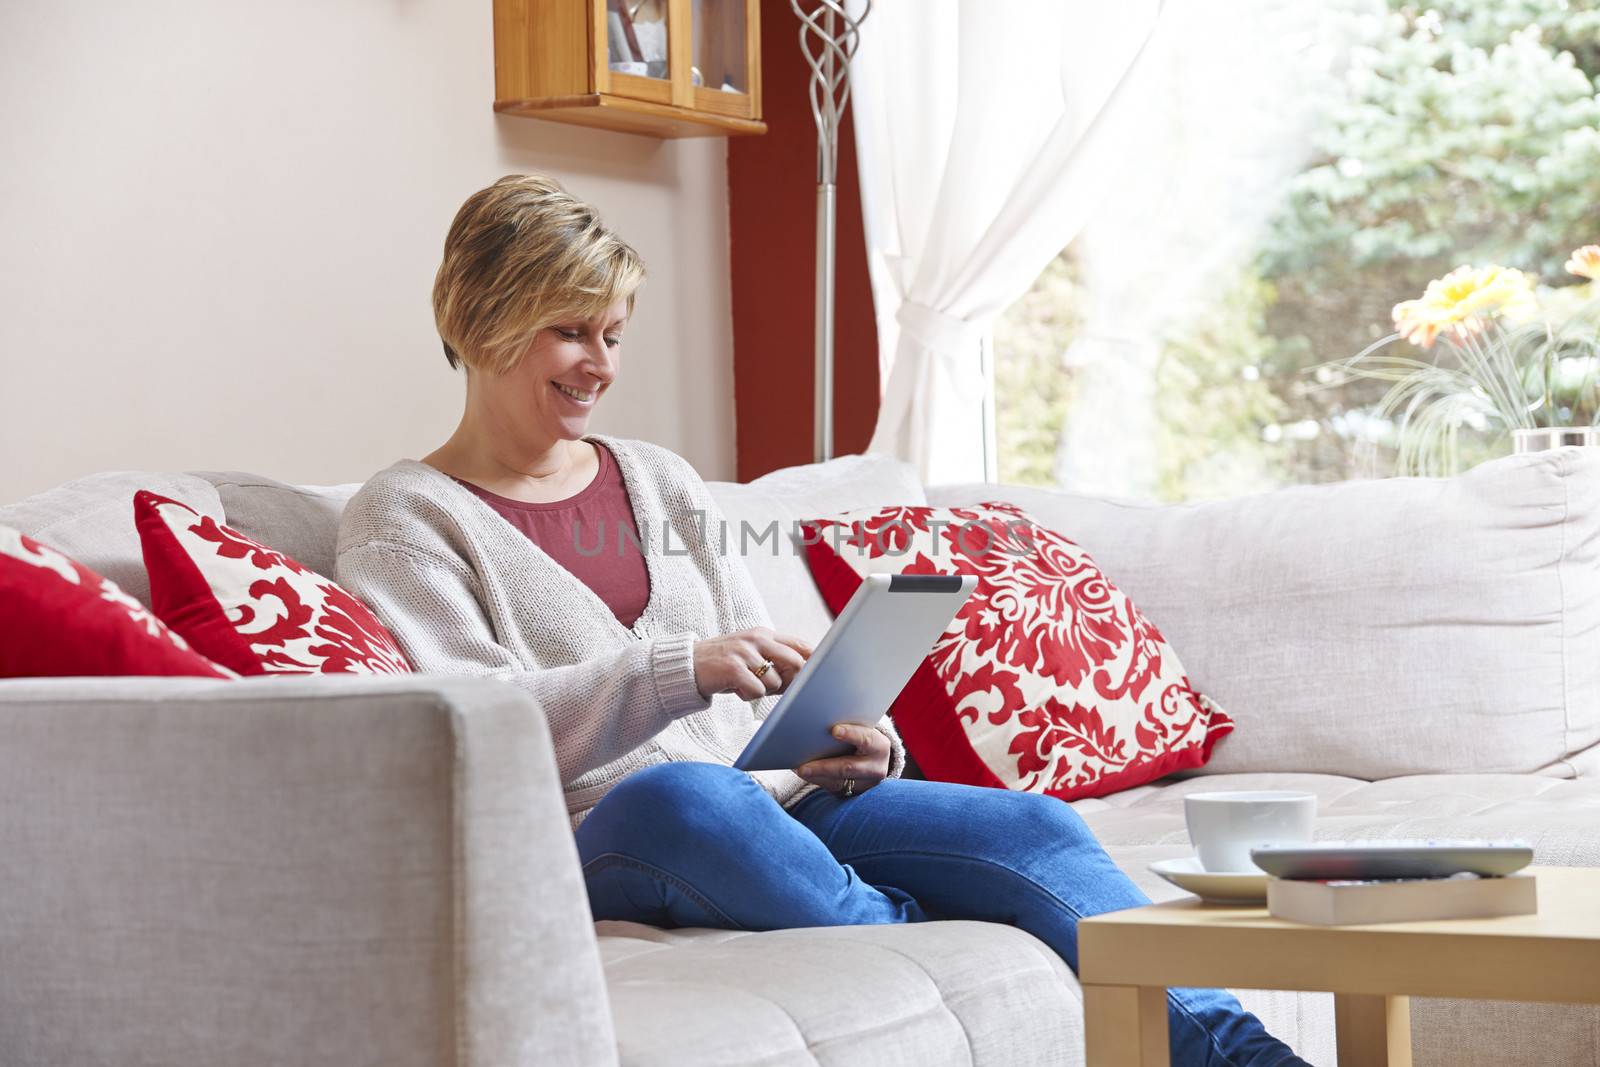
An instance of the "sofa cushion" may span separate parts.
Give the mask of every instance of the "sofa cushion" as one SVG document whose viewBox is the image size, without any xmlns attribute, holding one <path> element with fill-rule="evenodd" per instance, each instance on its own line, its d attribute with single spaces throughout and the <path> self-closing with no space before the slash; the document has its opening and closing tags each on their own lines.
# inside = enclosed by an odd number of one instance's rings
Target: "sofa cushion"
<svg viewBox="0 0 1600 1067">
<path fill-rule="evenodd" d="M 317 575 L 299 562 L 177 502 L 143 490 L 135 496 L 135 512 L 151 583 L 153 607 L 162 620 L 203 654 L 241 674 L 306 673 L 406 674 L 413 671 L 395 639 L 366 605 L 330 579 Z"/>
<path fill-rule="evenodd" d="M 811 928 L 754 933 L 699 929 L 662 930 L 634 923 L 605 921 L 596 924 L 623 1065 L 869 1064 L 914 1067 L 1024 1067 L 1071 1062 L 1067 1051 L 1082 1048 L 1081 997 L 1069 968 L 1041 942 L 1012 927 L 966 921 L 897 925 Z"/>
<path fill-rule="evenodd" d="M 0 526 L 0 677 L 73 677 L 114 675 L 229 677 L 233 676 L 192 649 L 185 640 L 114 583 L 55 550 L 10 527 Z"/>
<path fill-rule="evenodd" d="M 1600 450 L 1567 449 L 1504 458 L 1448 479 L 1392 479 L 1299 487 L 1205 504 L 1170 506 L 1122 502 L 1038 489 L 984 485 L 935 487 L 931 502 L 951 507 L 1004 496 L 1084 546 L 1181 651 L 1193 683 L 1232 714 L 1237 730 L 1218 745 L 1204 772 L 1305 771 L 1373 778 L 1430 773 L 1538 771 L 1569 776 L 1572 757 L 1600 741 Z"/>
<path fill-rule="evenodd" d="M 927 503 L 922 485 L 913 466 L 882 454 L 849 455 L 822 463 L 781 469 L 746 483 L 708 482 L 708 489 L 727 520 L 727 542 L 729 553 L 741 557 L 771 614 L 775 629 L 802 637 L 815 644 L 832 624 L 832 616 L 811 577 L 798 533 L 800 521 L 822 515 L 886 505 L 919 505 Z"/>
<path fill-rule="evenodd" d="M 601 921 L 596 926 L 623 1067 L 651 1065 L 900 1065 L 914 1067 L 1082 1067 L 1083 1055 L 1082 990 L 1069 968 L 1044 943 L 1011 926 L 973 921 L 943 920 L 918 924 L 807 928 L 753 933 L 703 929 L 662 930 L 634 923 Z M 1333 1063 L 1331 997 L 1325 994 L 1249 990 L 1239 992 L 1245 1007 L 1314 1064 Z"/>
<path fill-rule="evenodd" d="M 268 477 L 237 471 L 197 471 L 189 473 L 214 485 L 222 504 L 226 523 L 241 534 L 290 556 L 324 577 L 334 578 L 338 528 L 345 505 L 360 487 L 361 482 L 328 486 L 287 484 Z"/>
<path fill-rule="evenodd" d="M 108 579 L 148 607 L 150 603 L 149 584 L 134 523 L 133 500 L 135 493 L 144 488 L 187 504 L 200 513 L 221 521 L 224 511 L 216 489 L 208 481 L 189 475 L 115 470 L 88 475 L 0 508 L 0 525 L 9 526 L 48 545 Z"/>
</svg>

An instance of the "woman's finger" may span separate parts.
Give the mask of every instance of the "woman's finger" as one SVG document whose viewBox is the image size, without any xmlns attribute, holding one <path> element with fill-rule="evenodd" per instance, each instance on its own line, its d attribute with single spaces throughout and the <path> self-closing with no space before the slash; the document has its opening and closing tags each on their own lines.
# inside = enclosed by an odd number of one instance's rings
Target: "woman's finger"
<svg viewBox="0 0 1600 1067">
<path fill-rule="evenodd" d="M 735 682 L 731 689 L 745 699 L 754 699 L 767 695 L 772 689 L 770 678 L 774 671 L 770 668 L 756 675 L 766 658 L 763 648 L 762 639 L 752 630 L 744 632 L 729 648 L 728 669 Z"/>
<path fill-rule="evenodd" d="M 792 679 L 804 665 L 804 658 L 790 646 L 775 640 L 764 643 L 760 648 L 761 655 L 774 664 L 774 669 L 769 669 L 767 675 L 774 675 L 775 687 L 780 689 Z"/>
<path fill-rule="evenodd" d="M 858 780 L 877 776 L 878 768 L 872 761 L 863 759 L 857 756 L 843 756 L 808 761 L 794 772 L 805 779 L 833 779 L 842 783 L 844 779 L 853 778 Z"/>
<path fill-rule="evenodd" d="M 762 696 L 780 691 L 785 684 L 784 665 L 779 656 L 775 655 L 772 650 L 776 646 L 764 641 L 753 641 L 745 663 L 753 676 L 762 684 L 763 689 Z"/>
<path fill-rule="evenodd" d="M 796 672 L 804 665 L 805 659 L 790 646 L 774 640 L 768 640 L 758 647 L 764 658 L 771 660 L 788 674 Z"/>
<path fill-rule="evenodd" d="M 763 685 L 766 694 L 776 693 L 784 687 L 785 681 L 781 668 L 776 661 L 768 656 L 768 661 L 772 664 L 764 670 L 759 669 L 762 665 L 758 665 L 759 673 L 752 672 Z"/>
<path fill-rule="evenodd" d="M 859 753 L 876 753 L 889 750 L 888 738 L 874 727 L 869 727 L 849 722 L 840 722 L 835 725 L 832 732 L 834 737 L 854 745 Z"/>
<path fill-rule="evenodd" d="M 732 691 L 745 700 L 754 700 L 768 695 L 768 684 L 765 677 L 760 678 L 756 677 L 750 665 L 741 664 L 734 667 Z M 773 672 L 769 669 L 765 674 L 769 675 Z"/>
<path fill-rule="evenodd" d="M 801 775 L 802 779 L 811 784 L 831 792 L 842 792 L 848 779 L 829 776 L 807 776 Z M 853 780 L 856 784 L 852 792 L 862 791 L 867 780 L 853 776 L 847 776 L 849 780 Z"/>
<path fill-rule="evenodd" d="M 810 658 L 814 651 L 813 646 L 802 638 L 791 634 L 775 633 L 773 636 L 774 640 L 795 650 L 803 661 Z"/>
<path fill-rule="evenodd" d="M 848 783 L 853 783 L 850 787 L 851 795 L 857 795 L 866 791 L 879 783 L 882 779 L 876 775 L 847 775 L 842 777 L 830 776 L 814 776 L 800 775 L 804 780 L 823 789 L 833 793 L 842 795 Z"/>
</svg>

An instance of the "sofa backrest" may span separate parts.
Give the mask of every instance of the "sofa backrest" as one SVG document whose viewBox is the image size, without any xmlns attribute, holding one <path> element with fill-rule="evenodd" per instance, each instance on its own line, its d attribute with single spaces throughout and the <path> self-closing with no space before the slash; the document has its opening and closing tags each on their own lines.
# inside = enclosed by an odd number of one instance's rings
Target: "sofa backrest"
<svg viewBox="0 0 1600 1067">
<path fill-rule="evenodd" d="M 795 523 L 868 507 L 923 505 L 928 501 L 914 467 L 882 454 L 844 456 L 824 463 L 781 469 L 747 483 L 712 482 L 707 485 L 728 523 L 728 550 L 741 558 L 769 610 L 776 631 L 798 635 L 815 645 L 831 625 L 832 616 L 812 579 Z"/>
<path fill-rule="evenodd" d="M 794 537 L 794 521 L 873 506 L 1013 501 L 1085 548 L 1170 639 L 1196 686 L 1232 713 L 1239 728 L 1219 745 L 1206 772 L 1305 771 L 1370 779 L 1421 773 L 1519 772 L 1568 773 L 1573 765 L 1600 766 L 1600 450 L 1569 449 L 1499 460 L 1452 479 L 1393 479 L 1304 487 L 1196 505 L 1160 506 L 992 484 L 922 488 L 911 467 L 881 456 L 855 456 L 779 471 L 747 484 L 709 483 L 729 522 L 729 550 L 740 555 L 778 628 L 816 642 L 832 622 Z M 139 487 L 175 497 L 332 577 L 339 515 L 358 485 L 298 486 L 240 472 L 154 473 L 105 471 L 0 508 L 0 521 L 68 553 L 148 603 L 148 588 L 130 503 Z"/>
<path fill-rule="evenodd" d="M 217 491 L 208 481 L 194 475 L 128 471 L 110 471 L 88 475 L 0 508 L 0 525 L 9 526 L 65 554 L 112 581 L 149 607 L 149 584 L 133 516 L 133 497 L 140 488 L 186 503 L 204 515 L 223 522 L 224 508 Z"/>
<path fill-rule="evenodd" d="M 1600 450 L 1571 449 L 1503 458 L 1448 479 L 1390 479 L 1301 487 L 1203 504 L 1172 506 L 1127 503 L 1051 491 L 980 484 L 929 488 L 930 503 L 952 507 L 997 498 L 1018 503 L 1042 523 L 1083 546 L 1168 638 L 1196 686 L 1233 715 L 1238 729 L 1217 746 L 1206 772 L 1305 771 L 1372 779 L 1420 773 L 1517 772 L 1571 773 L 1570 757 L 1600 743 Z"/>
<path fill-rule="evenodd" d="M 329 579 L 335 576 L 337 533 L 343 509 L 362 483 L 327 486 L 287 484 L 268 477 L 242 472 L 191 472 L 209 482 L 218 492 L 228 525 L 240 533 L 285 554 Z"/>
</svg>

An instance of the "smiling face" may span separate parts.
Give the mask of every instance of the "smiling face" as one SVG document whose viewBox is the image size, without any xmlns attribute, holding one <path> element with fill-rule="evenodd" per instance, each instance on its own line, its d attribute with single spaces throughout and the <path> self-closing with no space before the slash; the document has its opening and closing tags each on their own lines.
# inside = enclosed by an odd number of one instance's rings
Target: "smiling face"
<svg viewBox="0 0 1600 1067">
<path fill-rule="evenodd" d="M 469 197 L 452 222 L 433 290 L 435 320 L 449 366 L 467 370 L 466 412 L 456 434 L 432 455 L 444 465 L 493 479 L 508 472 L 539 478 L 566 467 L 570 457 L 589 458 L 588 450 L 566 448 L 586 434 L 590 413 L 618 374 L 621 333 L 646 273 L 638 253 L 602 224 L 596 209 L 566 192 L 557 181 L 541 175 L 508 175 Z"/>
<path fill-rule="evenodd" d="M 536 332 L 511 370 L 486 383 L 485 400 L 498 409 L 496 422 L 515 428 L 519 436 L 533 436 L 556 440 L 575 440 L 583 436 L 595 404 L 616 379 L 620 366 L 620 344 L 628 313 L 627 301 L 618 301 L 594 317 L 567 316 Z"/>
</svg>

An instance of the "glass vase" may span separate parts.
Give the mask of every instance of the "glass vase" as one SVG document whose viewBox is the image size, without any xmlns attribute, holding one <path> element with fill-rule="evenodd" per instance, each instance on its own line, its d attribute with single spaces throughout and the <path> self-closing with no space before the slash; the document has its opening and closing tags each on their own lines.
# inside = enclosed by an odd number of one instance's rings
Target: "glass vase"
<svg viewBox="0 0 1600 1067">
<path fill-rule="evenodd" d="M 1553 427 L 1532 429 L 1516 429 L 1512 431 L 1513 449 L 1514 454 L 1542 451 L 1571 445 L 1590 446 L 1600 445 L 1600 427 Z"/>
</svg>

